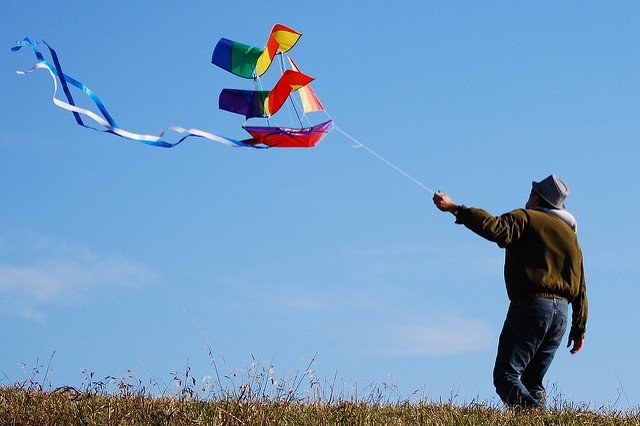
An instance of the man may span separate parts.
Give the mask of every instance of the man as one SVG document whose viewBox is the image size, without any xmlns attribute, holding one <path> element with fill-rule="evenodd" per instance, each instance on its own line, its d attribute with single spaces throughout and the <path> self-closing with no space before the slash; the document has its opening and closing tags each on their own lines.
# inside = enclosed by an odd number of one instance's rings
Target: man
<svg viewBox="0 0 640 426">
<path fill-rule="evenodd" d="M 534 182 L 525 209 L 515 210 L 495 218 L 482 209 L 465 207 L 457 204 L 446 194 L 438 192 L 432 197 L 437 209 L 455 214 L 457 224 L 462 224 L 472 231 L 506 249 L 504 271 L 505 282 L 510 304 L 499 341 L 493 379 L 496 391 L 506 405 L 526 408 L 545 407 L 544 376 L 552 361 L 566 328 L 568 304 L 572 304 L 572 317 L 567 348 L 571 347 L 571 354 L 579 352 L 583 345 L 588 307 L 581 249 L 577 241 L 575 218 L 565 209 L 564 202 L 569 192 L 567 187 L 559 177 L 552 175 L 539 182 Z"/>
</svg>

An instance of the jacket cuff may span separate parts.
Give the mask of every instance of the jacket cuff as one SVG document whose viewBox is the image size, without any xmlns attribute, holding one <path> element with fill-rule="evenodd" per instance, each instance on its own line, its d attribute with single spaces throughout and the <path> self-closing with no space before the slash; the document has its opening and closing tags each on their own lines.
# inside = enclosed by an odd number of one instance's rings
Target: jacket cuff
<svg viewBox="0 0 640 426">
<path fill-rule="evenodd" d="M 572 327 L 570 331 L 569 336 L 572 340 L 584 340 L 585 334 L 585 330 L 576 327 Z"/>
<path fill-rule="evenodd" d="M 459 205 L 455 212 L 454 211 L 454 215 L 456 218 L 455 223 L 458 224 L 462 224 L 464 223 L 464 219 L 468 213 L 469 209 L 469 208 L 464 205 Z"/>
</svg>

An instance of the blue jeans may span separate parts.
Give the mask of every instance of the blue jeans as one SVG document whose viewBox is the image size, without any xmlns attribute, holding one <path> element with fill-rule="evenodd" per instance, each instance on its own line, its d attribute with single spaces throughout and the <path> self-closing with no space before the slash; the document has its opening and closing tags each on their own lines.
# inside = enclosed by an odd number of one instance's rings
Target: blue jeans
<svg viewBox="0 0 640 426">
<path fill-rule="evenodd" d="M 543 385 L 543 379 L 561 342 L 567 323 L 568 302 L 563 299 L 536 298 L 511 302 L 499 341 L 498 350 L 493 375 L 493 380 L 497 393 L 505 404 L 524 408 L 543 407 L 545 403 L 545 389 Z"/>
</svg>

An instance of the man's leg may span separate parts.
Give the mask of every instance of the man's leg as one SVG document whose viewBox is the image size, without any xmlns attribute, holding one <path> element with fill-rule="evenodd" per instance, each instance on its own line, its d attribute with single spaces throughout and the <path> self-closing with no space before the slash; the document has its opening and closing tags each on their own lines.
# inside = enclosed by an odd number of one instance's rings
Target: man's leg
<svg viewBox="0 0 640 426">
<path fill-rule="evenodd" d="M 554 316 L 549 328 L 540 347 L 525 369 L 522 374 L 521 381 L 532 396 L 544 405 L 546 397 L 543 381 L 544 377 L 552 362 L 556 351 L 560 344 L 566 328 L 567 322 L 567 305 L 566 301 L 560 300 L 555 300 L 554 307 Z"/>
<path fill-rule="evenodd" d="M 497 356 L 493 374 L 493 378 L 496 391 L 505 404 L 529 408 L 541 406 L 541 401 L 535 398 L 524 385 L 521 380 L 522 375 L 543 342 L 544 337 L 553 317 L 553 301 L 544 299 L 535 299 L 511 303 L 500 337 Z"/>
</svg>

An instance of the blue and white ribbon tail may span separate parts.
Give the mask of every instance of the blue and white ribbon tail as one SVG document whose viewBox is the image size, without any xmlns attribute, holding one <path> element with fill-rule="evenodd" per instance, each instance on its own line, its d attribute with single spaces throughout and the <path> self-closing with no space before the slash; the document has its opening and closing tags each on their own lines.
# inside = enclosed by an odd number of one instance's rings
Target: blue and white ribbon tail
<svg viewBox="0 0 640 426">
<path fill-rule="evenodd" d="M 238 140 L 217 135 L 203 130 L 173 126 L 168 127 L 157 135 L 140 134 L 120 128 L 115 121 L 97 95 L 82 83 L 64 74 L 56 53 L 46 42 L 42 42 L 48 49 L 53 60 L 53 65 L 46 61 L 43 55 L 29 38 L 25 38 L 20 45 L 13 47 L 12 51 L 17 52 L 24 46 L 29 47 L 34 53 L 38 61 L 31 69 L 24 71 L 17 71 L 18 74 L 28 74 L 38 69 L 47 70 L 52 79 L 54 88 L 52 100 L 55 105 L 65 110 L 72 112 L 76 121 L 80 125 L 98 131 L 107 132 L 126 139 L 158 147 L 171 148 L 179 144 L 189 137 L 197 137 L 206 139 L 229 146 L 256 149 L 261 149 L 265 147 L 251 145 Z M 76 105 L 69 89 L 69 85 L 74 86 L 90 97 L 100 112 L 100 115 L 92 111 Z M 175 142 L 171 142 L 165 139 L 165 135 L 169 132 L 174 132 L 182 136 Z M 57 97 L 59 89 L 59 82 L 68 101 L 61 100 Z M 98 127 L 89 126 L 84 123 L 82 116 L 90 118 Z"/>
</svg>

